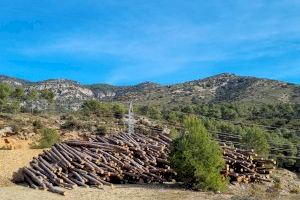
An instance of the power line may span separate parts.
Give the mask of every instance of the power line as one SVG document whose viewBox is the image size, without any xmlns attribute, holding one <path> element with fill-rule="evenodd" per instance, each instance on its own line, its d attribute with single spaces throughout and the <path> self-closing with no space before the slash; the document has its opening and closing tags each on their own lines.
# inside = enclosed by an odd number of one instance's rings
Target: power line
<svg viewBox="0 0 300 200">
<path fill-rule="evenodd" d="M 223 121 L 231 123 L 235 125 L 255 126 L 262 127 L 263 127 L 265 131 L 270 132 L 270 131 L 273 132 L 275 130 L 281 129 L 283 128 L 273 126 L 269 126 L 257 124 L 245 122 L 237 121 L 228 120 L 219 118 L 211 117 L 206 116 L 193 113 L 187 113 L 179 111 L 176 111 L 184 115 L 195 115 L 202 118 L 207 119 L 209 119 L 219 121 Z M 286 132 L 291 132 L 295 133 L 296 132 L 300 132 L 300 129 L 296 129 L 290 130 L 292 129 L 287 129 Z M 176 125 L 175 123 L 171 123 L 171 122 L 165 120 L 166 122 L 167 123 L 171 125 L 173 124 Z M 268 129 L 273 129 L 273 131 L 271 130 Z"/>
<path fill-rule="evenodd" d="M 263 125 L 251 123 L 247 123 L 239 121 L 234 121 L 220 118 L 210 117 L 203 115 L 192 113 L 185 112 L 179 111 L 175 111 L 178 112 L 184 115 L 194 115 L 204 118 L 220 121 L 220 120 L 223 121 L 229 122 L 233 124 L 240 124 L 249 126 L 249 125 L 253 126 L 257 126 L 266 128 L 275 129 L 280 129 L 280 127 L 272 126 Z M 293 131 L 300 131 L 300 130 L 296 129 L 297 130 L 293 129 Z M 290 131 L 289 128 L 288 131 Z M 269 131 L 268 129 L 267 131 Z"/>
<path fill-rule="evenodd" d="M 262 125 L 258 124 L 251 123 L 247 123 L 239 121 L 234 121 L 223 119 L 216 118 L 212 117 L 202 116 L 204 115 L 197 115 L 203 118 L 211 119 L 215 120 L 219 120 L 229 122 L 234 124 L 238 124 L 247 125 L 256 126 L 265 128 L 276 129 L 274 130 L 279 129 L 280 129 L 279 127 L 271 126 Z M 297 130 L 293 129 L 293 131 L 300 131 L 300 130 Z M 288 129 L 287 131 L 292 131 Z M 269 131 L 268 129 L 267 131 Z"/>
</svg>

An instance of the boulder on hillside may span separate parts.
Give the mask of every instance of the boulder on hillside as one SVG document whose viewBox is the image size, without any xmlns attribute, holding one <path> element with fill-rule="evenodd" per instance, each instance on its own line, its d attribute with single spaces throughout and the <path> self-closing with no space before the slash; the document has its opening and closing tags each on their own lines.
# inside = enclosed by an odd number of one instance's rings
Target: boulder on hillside
<svg viewBox="0 0 300 200">
<path fill-rule="evenodd" d="M 1 129 L 0 130 L 0 139 L 2 137 L 6 137 L 8 135 L 13 133 L 13 128 L 11 127 L 6 127 Z"/>
</svg>

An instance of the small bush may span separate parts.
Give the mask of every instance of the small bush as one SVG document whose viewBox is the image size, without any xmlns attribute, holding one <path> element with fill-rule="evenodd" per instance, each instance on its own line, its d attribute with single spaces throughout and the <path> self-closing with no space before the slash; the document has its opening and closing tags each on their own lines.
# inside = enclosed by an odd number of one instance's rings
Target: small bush
<svg viewBox="0 0 300 200">
<path fill-rule="evenodd" d="M 40 119 L 33 121 L 32 126 L 33 124 L 33 132 L 38 134 L 41 128 L 42 130 L 43 126 L 43 125 Z"/>
<path fill-rule="evenodd" d="M 178 173 L 178 178 L 183 181 L 193 189 L 198 190 L 214 190 L 212 191 L 224 190 L 226 187 L 226 181 L 223 180 L 220 172 L 224 167 L 224 162 L 220 148 L 217 142 L 213 140 L 212 136 L 208 133 L 201 121 L 194 117 L 189 117 L 184 121 L 185 128 L 185 132 L 181 136 L 174 140 L 172 145 L 170 157 L 172 166 L 174 170 Z"/>
<path fill-rule="evenodd" d="M 43 128 L 43 125 L 40 119 L 33 121 L 32 125 L 33 125 L 34 128 L 39 129 Z"/>
<path fill-rule="evenodd" d="M 95 132 L 95 134 L 104 136 L 105 135 L 108 133 L 107 127 L 103 126 L 99 126 L 99 128 L 98 126 Z"/>
<path fill-rule="evenodd" d="M 83 128 L 83 126 L 82 122 L 78 120 L 73 117 L 69 117 L 71 118 L 68 118 L 66 122 L 63 124 L 61 126 L 62 129 L 73 130 L 79 130 Z"/>
<path fill-rule="evenodd" d="M 10 100 L 8 101 L 10 102 L 4 103 L 4 105 L 2 107 L 2 111 L 8 113 L 13 113 L 13 114 L 17 113 L 21 111 L 21 107 L 19 102 L 18 101 Z"/>
<path fill-rule="evenodd" d="M 123 105 L 121 104 L 116 104 L 112 106 L 112 112 L 114 113 L 114 117 L 118 119 L 121 119 L 126 112 L 127 111 Z"/>
<path fill-rule="evenodd" d="M 40 130 L 41 137 L 36 145 L 33 146 L 33 148 L 37 148 L 41 149 L 45 148 L 49 148 L 56 143 L 60 142 L 61 141 L 60 136 L 60 134 L 55 130 L 47 128 L 44 128 Z"/>
</svg>

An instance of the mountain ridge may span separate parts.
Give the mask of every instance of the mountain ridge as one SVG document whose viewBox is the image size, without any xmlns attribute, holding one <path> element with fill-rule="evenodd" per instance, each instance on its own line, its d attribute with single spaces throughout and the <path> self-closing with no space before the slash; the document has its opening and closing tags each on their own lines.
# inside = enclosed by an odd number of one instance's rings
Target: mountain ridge
<svg viewBox="0 0 300 200">
<path fill-rule="evenodd" d="M 138 103 L 145 104 L 153 104 L 162 106 L 166 106 L 174 104 L 191 103 L 207 103 L 230 102 L 244 102 L 267 103 L 296 103 L 300 102 L 300 85 L 276 80 L 246 76 L 240 76 L 229 73 L 222 73 L 210 77 L 179 83 L 167 85 L 163 85 L 149 81 L 130 86 L 116 86 L 102 83 L 85 85 L 73 80 L 65 79 L 50 79 L 42 81 L 34 82 L 7 76 L 0 75 L 0 82 L 5 82 L 15 87 L 20 86 L 24 87 L 25 91 L 36 90 L 40 91 L 47 89 L 52 90 L 55 95 L 55 99 L 60 104 L 73 104 L 77 106 L 70 106 L 78 108 L 83 101 L 88 100 L 97 99 L 103 101 L 108 101 L 127 102 L 133 100 Z"/>
<path fill-rule="evenodd" d="M 37 81 L 32 81 L 25 79 L 2 74 L 0 74 L 0 82 L 1 82 L 6 79 L 11 79 L 19 82 L 23 82 L 27 84 L 35 84 L 44 82 L 48 82 L 58 80 L 62 81 L 73 82 L 79 84 L 79 85 L 89 87 L 95 85 L 105 85 L 115 87 L 131 87 L 139 85 L 148 84 L 153 84 L 161 86 L 171 86 L 186 83 L 198 81 L 203 81 L 207 79 L 211 79 L 221 77 L 235 77 L 248 78 L 252 78 L 266 80 L 275 81 L 279 82 L 293 85 L 300 86 L 300 84 L 278 80 L 270 78 L 259 77 L 244 75 L 238 75 L 234 73 L 228 73 L 224 72 L 226 73 L 221 73 L 202 78 L 176 83 L 167 84 L 163 84 L 151 81 L 144 81 L 136 84 L 130 85 L 117 85 L 106 83 L 95 83 L 85 84 L 75 80 L 64 78 L 53 78 Z"/>
</svg>

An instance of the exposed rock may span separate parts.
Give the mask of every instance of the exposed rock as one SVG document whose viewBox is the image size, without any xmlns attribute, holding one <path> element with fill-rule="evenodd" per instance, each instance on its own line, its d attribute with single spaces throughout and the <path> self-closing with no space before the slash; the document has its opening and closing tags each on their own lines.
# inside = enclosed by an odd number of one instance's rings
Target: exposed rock
<svg viewBox="0 0 300 200">
<path fill-rule="evenodd" d="M 11 127 L 6 127 L 2 129 L 0 129 L 0 138 L 3 137 L 9 136 L 8 135 L 13 133 L 13 128 Z"/>
<path fill-rule="evenodd" d="M 15 87 L 22 86 L 28 84 L 29 82 L 24 80 L 10 77 L 2 75 L 0 75 L 0 82 L 2 82 L 6 83 Z"/>
</svg>

